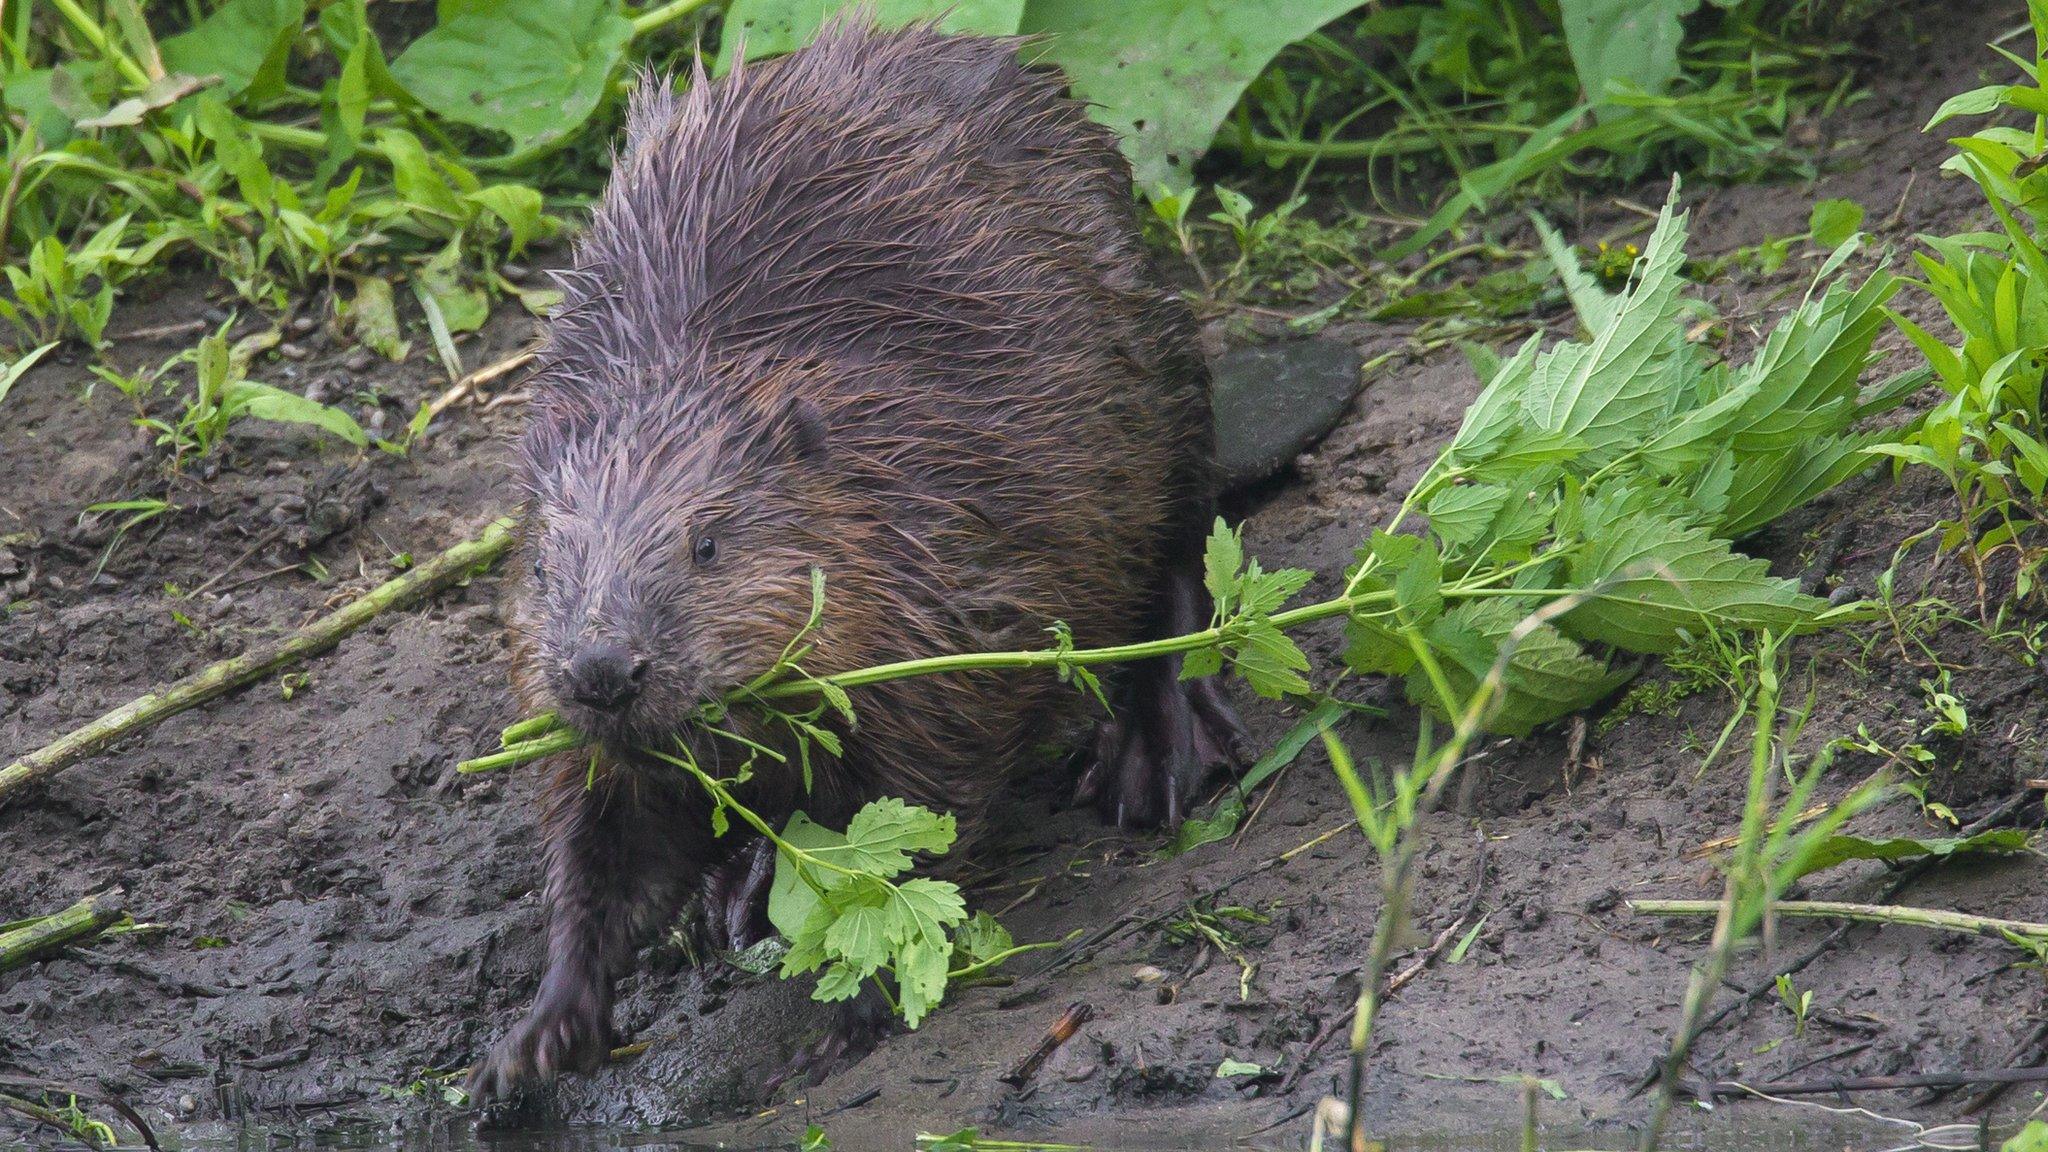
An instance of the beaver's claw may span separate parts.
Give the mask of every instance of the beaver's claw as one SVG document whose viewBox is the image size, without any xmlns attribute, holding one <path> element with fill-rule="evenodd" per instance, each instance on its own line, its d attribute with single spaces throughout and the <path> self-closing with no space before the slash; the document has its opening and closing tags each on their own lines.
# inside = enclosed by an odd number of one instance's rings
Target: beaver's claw
<svg viewBox="0 0 2048 1152">
<path fill-rule="evenodd" d="M 602 1066 L 615 1043 L 609 1008 L 590 988 L 566 989 L 549 980 L 529 1014 L 494 1046 L 489 1054 L 472 1068 L 466 1086 L 472 1103 L 479 1105 L 509 1100 L 522 1089 L 537 1083 L 546 1083 L 562 1072 L 588 1073 Z"/>
<path fill-rule="evenodd" d="M 1221 766 L 1240 767 L 1247 739 L 1242 724 L 1216 676 L 1180 681 L 1176 659 L 1173 667 L 1147 668 L 1131 693 L 1124 714 L 1098 725 L 1089 764 L 1076 790 L 1076 803 L 1094 802 L 1104 818 L 1120 827 L 1178 826 L 1211 769 Z"/>
</svg>

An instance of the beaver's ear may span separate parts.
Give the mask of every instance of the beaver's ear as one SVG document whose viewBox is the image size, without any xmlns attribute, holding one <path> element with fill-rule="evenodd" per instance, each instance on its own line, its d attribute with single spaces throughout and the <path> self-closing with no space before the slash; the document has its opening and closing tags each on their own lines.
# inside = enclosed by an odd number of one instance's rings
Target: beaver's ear
<svg viewBox="0 0 2048 1152">
<path fill-rule="evenodd" d="M 794 464 L 821 459 L 828 451 L 828 428 L 825 415 L 819 406 L 808 398 L 797 397 L 781 402 L 769 415 L 755 443 L 757 457 L 769 462 Z"/>
</svg>

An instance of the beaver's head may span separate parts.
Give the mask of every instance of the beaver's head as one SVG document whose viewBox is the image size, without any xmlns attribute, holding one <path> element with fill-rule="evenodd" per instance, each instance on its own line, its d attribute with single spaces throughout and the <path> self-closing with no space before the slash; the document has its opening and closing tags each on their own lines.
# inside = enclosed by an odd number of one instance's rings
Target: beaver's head
<svg viewBox="0 0 2048 1152">
<path fill-rule="evenodd" d="M 621 372 L 608 379 L 539 379 L 521 454 L 529 500 L 526 561 L 531 574 L 518 614 L 529 656 L 529 687 L 576 729 L 617 749 L 657 742 L 679 731 L 697 709 L 771 668 L 810 614 L 812 567 L 821 563 L 815 490 L 825 451 L 825 424 L 817 407 L 786 388 L 760 387 L 739 403 L 705 399 L 726 389 L 695 388 L 665 372 Z"/>
</svg>

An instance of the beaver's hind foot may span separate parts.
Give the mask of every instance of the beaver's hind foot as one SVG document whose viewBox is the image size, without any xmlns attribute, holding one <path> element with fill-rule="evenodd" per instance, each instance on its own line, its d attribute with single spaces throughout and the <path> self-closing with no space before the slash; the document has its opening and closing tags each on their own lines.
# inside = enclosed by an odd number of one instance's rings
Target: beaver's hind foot
<svg viewBox="0 0 2048 1152">
<path fill-rule="evenodd" d="M 1178 826 L 1211 771 L 1217 767 L 1241 767 L 1247 735 L 1218 675 L 1182 681 L 1180 656 L 1151 660 L 1133 668 L 1118 715 L 1098 725 L 1090 762 L 1076 790 L 1077 803 L 1094 802 L 1104 818 L 1120 827 Z M 1163 625 L 1166 636 L 1196 631 L 1202 592 L 1196 577 L 1184 572 L 1171 577 Z"/>
</svg>

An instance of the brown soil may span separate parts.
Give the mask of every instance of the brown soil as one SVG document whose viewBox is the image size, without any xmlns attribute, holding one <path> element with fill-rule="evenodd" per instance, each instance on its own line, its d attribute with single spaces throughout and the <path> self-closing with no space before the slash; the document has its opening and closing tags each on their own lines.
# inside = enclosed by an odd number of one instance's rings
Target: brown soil
<svg viewBox="0 0 2048 1152">
<path fill-rule="evenodd" d="M 252 1124 L 419 1123 L 428 1103 L 388 1094 L 430 1069 L 460 1068 L 521 1011 L 536 982 L 540 933 L 533 772 L 469 779 L 453 771 L 512 717 L 496 574 L 370 628 L 313 663 L 289 699 L 275 680 L 252 687 L 66 771 L 0 813 L 0 923 L 119 883 L 136 919 L 153 927 L 0 978 L 0 1072 L 94 1088 L 194 1136 Z M 1379 902 L 1378 869 L 1355 831 L 1254 871 L 1349 819 L 1330 772 L 1308 754 L 1281 779 L 1242 838 L 1161 862 L 1155 836 L 1120 835 L 1061 805 L 1064 780 L 1019 785 L 971 870 L 973 904 L 998 910 L 1020 941 L 1121 926 L 1075 966 L 1014 962 L 1009 984 L 962 991 L 928 1022 L 812 1088 L 763 1096 L 759 1085 L 831 1018 L 800 987 L 687 965 L 675 946 L 656 946 L 622 989 L 621 1026 L 652 1046 L 642 1057 L 558 1086 L 515 1119 L 660 1126 L 714 1120 L 704 1138 L 772 1146 L 821 1121 L 842 1148 L 907 1148 L 912 1133 L 968 1125 L 1148 1145 L 1243 1136 L 1301 1147 L 1310 1106 L 1342 1080 L 1344 1036 L 1323 1045 L 1290 1093 L 1271 1078 L 1218 1079 L 1225 1057 L 1290 1072 L 1350 1005 Z M 1632 917 L 1624 897 L 1718 893 L 1718 872 L 1696 849 L 1735 828 L 1744 785 L 1738 756 L 1698 769 L 1732 702 L 1711 689 L 1658 714 L 1597 719 L 1575 771 L 1562 732 L 1499 746 L 1468 772 L 1454 810 L 1433 817 L 1416 900 L 1418 945 L 1457 918 L 1474 894 L 1485 923 L 1461 964 L 1437 963 L 1390 1002 L 1373 1039 L 1370 1111 L 1387 1130 L 1459 1131 L 1511 1126 L 1520 1090 L 1489 1078 L 1527 1073 L 1556 1081 L 1568 1099 L 1543 1103 L 1547 1123 L 1602 1128 L 1641 1120 L 1634 1084 L 1666 1048 L 1705 926 Z M 362 458 L 291 431 L 245 426 L 212 468 L 191 467 L 170 489 L 178 511 L 135 529 L 94 577 L 117 520 L 79 517 L 86 504 L 164 491 L 156 452 L 78 359 L 56 358 L 15 389 L 0 429 L 0 600 L 20 602 L 0 618 L 0 751 L 29 749 L 139 692 L 295 625 L 512 508 L 503 443 L 520 409 L 457 407 L 409 458 Z M 1771 995 L 1705 1036 L 1693 1067 L 1699 1076 L 1874 1075 L 2038 1062 L 2025 1042 L 2046 1012 L 2040 974 L 2003 942 L 1859 928 L 1797 978 L 1817 1007 L 1803 1037 Z M 1975 191 L 1935 175 L 1945 147 L 1916 131 L 1942 96 L 1977 82 L 1984 42 L 2022 19 L 2013 4 L 1923 13 L 1925 40 L 1880 69 L 1873 96 L 1824 128 L 1859 145 L 1856 167 L 1807 187 L 1688 188 L 1697 256 L 1800 230 L 1816 196 L 1855 196 L 1891 244 L 1975 224 Z M 1448 438 L 1478 387 L 1462 357 L 1447 349 L 1381 369 L 1339 430 L 1246 508 L 1248 545 L 1267 563 L 1336 573 Z M 1950 623 L 1930 638 L 1971 710 L 1969 732 L 1941 744 L 1929 790 L 1967 823 L 2039 776 L 2042 703 L 2021 644 Z M 1930 661 L 1879 627 L 1802 643 L 1799 689 L 1816 692 L 1808 746 L 1866 727 L 1889 742 L 1918 730 Z M 1942 488 L 1913 479 L 1851 485 L 1751 544 L 1789 576 L 1836 549 L 1839 586 L 1869 594 L 1898 542 L 1947 511 Z M 292 336 L 309 355 L 262 364 L 263 379 L 378 404 L 394 428 L 440 384 L 430 356 L 368 367 L 316 330 Z M 1912 884 L 1895 901 L 2048 921 L 2042 862 L 2029 858 L 1947 866 Z M 1773 278 L 1712 285 L 1740 356 L 1790 303 L 1811 261 Z M 206 307 L 207 281 L 186 277 L 132 289 L 116 330 L 178 322 Z M 1251 908 L 1238 957 L 1172 939 L 1166 925 L 1189 906 Z M 1070 1003 L 1095 1014 L 1021 1091 L 1000 1081 Z M 1933 568 L 1923 547 L 1898 575 L 1974 614 L 1978 590 L 1956 563 Z M 1733 974 L 1745 986 L 1822 938 L 1827 926 L 1790 922 Z M 1873 865 L 1816 877 L 1809 896 L 1870 900 L 1889 877 Z M 1347 733 L 1358 751 L 1400 760 L 1413 730 L 1400 718 Z M 504 314 L 463 355 L 480 365 L 516 349 L 531 322 Z M 1867 1098 L 1877 1110 L 1934 1124 L 1960 1116 L 1963 1096 L 1922 1107 L 1905 1093 Z M 1860 817 L 1868 833 L 1939 834 L 1910 802 Z M 1351 324 L 1332 331 L 1371 356 L 1403 345 L 1400 325 Z M 190 338 L 120 340 L 111 358 L 124 367 L 157 362 Z M 1288 709 L 1243 700 L 1255 737 L 1270 742 L 1291 723 Z M 1577 223 L 1589 238 L 1641 220 L 1604 202 Z M 1851 753 L 1832 768 L 1825 791 L 1836 796 L 1877 766 Z M 2021 1087 L 1993 1107 L 2006 1117 L 2039 1099 Z M 1335 635 L 1308 642 L 1321 666 L 1337 666 Z M 1808 1125 L 1820 1115 L 1786 1108 L 1773 1122 Z"/>
</svg>

